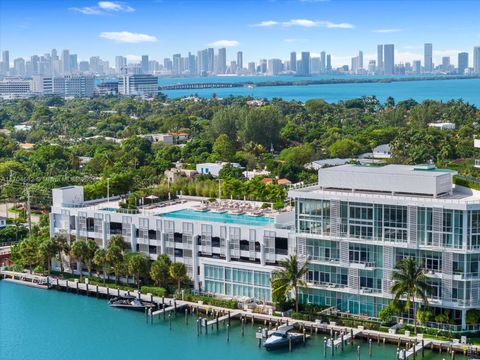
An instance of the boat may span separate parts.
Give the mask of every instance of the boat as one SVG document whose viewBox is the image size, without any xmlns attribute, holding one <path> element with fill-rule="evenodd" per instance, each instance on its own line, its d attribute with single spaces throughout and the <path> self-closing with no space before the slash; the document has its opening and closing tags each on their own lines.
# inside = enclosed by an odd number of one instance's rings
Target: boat
<svg viewBox="0 0 480 360">
<path fill-rule="evenodd" d="M 147 308 L 153 308 L 155 305 L 151 303 L 143 301 L 131 295 L 119 296 L 110 299 L 108 303 L 110 307 L 122 308 L 134 310 L 143 311 Z"/>
<path fill-rule="evenodd" d="M 297 334 L 289 332 L 295 328 L 291 325 L 281 325 L 271 334 L 265 342 L 264 346 L 267 351 L 273 350 L 289 346 L 289 343 L 291 339 L 292 345 L 298 344 L 303 342 L 303 334 Z"/>
<path fill-rule="evenodd" d="M 258 217 L 263 216 L 263 212 L 261 211 L 250 211 L 252 212 L 247 212 L 247 215 L 253 217 Z"/>
<path fill-rule="evenodd" d="M 234 215 L 243 215 L 244 213 L 244 211 L 240 209 L 236 209 L 228 211 L 229 214 Z"/>
<path fill-rule="evenodd" d="M 214 208 L 209 210 L 211 211 L 209 212 L 221 214 L 223 213 L 225 213 L 228 211 L 222 208 Z"/>
</svg>

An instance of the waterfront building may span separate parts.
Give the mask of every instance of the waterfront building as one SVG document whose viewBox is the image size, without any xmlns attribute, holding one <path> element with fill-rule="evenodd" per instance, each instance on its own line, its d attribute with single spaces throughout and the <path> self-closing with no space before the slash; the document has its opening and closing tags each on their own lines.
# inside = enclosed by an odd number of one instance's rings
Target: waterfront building
<svg viewBox="0 0 480 360">
<path fill-rule="evenodd" d="M 385 44 L 383 47 L 384 54 L 383 69 L 383 73 L 386 75 L 393 75 L 395 72 L 394 50 L 394 45 L 392 44 Z"/>
<path fill-rule="evenodd" d="M 226 48 L 222 48 L 218 49 L 218 57 L 217 70 L 217 74 L 225 74 L 226 72 L 227 67 L 226 52 Z"/>
<path fill-rule="evenodd" d="M 420 74 L 421 72 L 421 62 L 420 60 L 417 60 L 413 61 L 413 72 L 416 74 Z"/>
<path fill-rule="evenodd" d="M 473 50 L 473 69 L 474 73 L 479 74 L 480 72 L 480 46 L 476 46 Z"/>
<path fill-rule="evenodd" d="M 281 60 L 279 59 L 269 59 L 268 62 L 268 66 L 267 71 L 268 75 L 277 75 L 281 73 L 283 69 L 283 65 Z"/>
<path fill-rule="evenodd" d="M 424 72 L 427 73 L 431 73 L 433 70 L 433 47 L 431 43 L 425 43 L 424 46 Z"/>
<path fill-rule="evenodd" d="M 296 246 L 299 256 L 310 259 L 311 263 L 307 281 L 310 288 L 302 289 L 302 302 L 335 307 L 345 313 L 378 316 L 378 312 L 391 301 L 392 295 L 389 290 L 392 283 L 392 272 L 397 262 L 406 257 L 413 257 L 425 267 L 432 290 L 428 295 L 431 309 L 435 315 L 448 309 L 451 314 L 451 319 L 460 322 L 462 330 L 466 328 L 466 311 L 480 306 L 480 192 L 451 184 L 454 172 L 429 166 L 390 165 L 381 167 L 346 165 L 319 170 L 319 181 L 317 185 L 289 191 L 289 196 L 296 201 Z"/>
<path fill-rule="evenodd" d="M 300 300 L 305 303 L 336 308 L 343 313 L 378 317 L 379 311 L 391 302 L 392 274 L 397 263 L 407 257 L 413 257 L 424 266 L 432 290 L 428 295 L 431 310 L 435 315 L 449 310 L 452 321 L 462 325 L 451 325 L 454 330 L 466 329 L 466 311 L 480 306 L 480 192 L 452 184 L 454 172 L 429 165 L 412 166 L 402 165 L 370 166 L 344 165 L 319 169 L 319 181 L 316 185 L 289 189 L 289 196 L 296 204 L 295 211 L 271 212 L 257 216 L 235 215 L 260 207 L 260 203 L 230 200 L 213 202 L 208 206 L 199 201 L 182 199 L 166 202 L 157 207 L 145 207 L 133 212 L 120 209 L 117 198 L 84 201 L 83 187 L 73 186 L 53 190 L 53 203 L 50 218 L 51 236 L 59 232 L 65 232 L 71 239 L 92 238 L 101 246 L 106 246 L 111 235 L 121 234 L 134 251 L 141 251 L 155 260 L 159 254 L 166 253 L 174 260 L 185 263 L 196 290 L 235 297 L 245 296 L 258 300 L 271 301 L 270 279 L 276 265 L 289 254 L 297 254 L 302 262 L 308 258 L 310 263 L 306 281 L 309 287 L 301 289 Z"/>
<path fill-rule="evenodd" d="M 326 63 L 326 68 L 327 72 L 332 70 L 331 59 L 331 54 L 327 54 Z"/>
<path fill-rule="evenodd" d="M 326 71 L 326 53 L 325 51 L 321 51 L 320 56 L 320 72 L 323 73 Z"/>
<path fill-rule="evenodd" d="M 119 209 L 118 199 L 102 199 L 88 202 L 84 201 L 83 188 L 76 186 L 53 189 L 53 201 L 50 219 L 51 236 L 60 232 L 66 233 L 70 241 L 91 238 L 101 247 L 106 247 L 111 235 L 122 235 L 133 251 L 141 251 L 154 260 L 161 254 L 168 254 L 172 260 L 184 263 L 196 289 L 205 292 L 235 297 L 247 297 L 262 301 L 271 302 L 271 290 L 270 285 L 271 275 L 277 261 L 287 258 L 290 230 L 293 225 L 293 212 L 269 212 L 272 217 L 241 215 L 239 209 L 258 209 L 262 203 L 230 200 L 219 202 L 224 210 L 228 207 L 239 215 L 233 215 L 226 212 L 199 211 L 200 201 L 175 200 L 163 203 L 161 207 L 142 209 L 136 213 Z"/>
<path fill-rule="evenodd" d="M 297 70 L 296 63 L 297 65 L 297 57 L 296 52 L 291 52 L 290 55 L 290 70 L 294 72 L 298 71 Z"/>
<path fill-rule="evenodd" d="M 310 76 L 311 73 L 310 68 L 310 52 L 302 52 L 301 55 L 301 59 L 299 62 L 300 67 L 297 66 L 297 74 L 303 76 Z"/>
<path fill-rule="evenodd" d="M 377 74 L 382 74 L 383 72 L 383 45 L 379 44 L 381 45 L 377 45 Z"/>
<path fill-rule="evenodd" d="M 458 74 L 462 75 L 464 74 L 466 69 L 468 69 L 469 63 L 468 56 L 469 56 L 467 52 L 462 52 L 458 54 Z"/>
<path fill-rule="evenodd" d="M 238 51 L 237 54 L 237 66 L 238 72 L 241 72 L 243 69 L 243 53 L 242 51 Z"/>
<path fill-rule="evenodd" d="M 158 77 L 148 74 L 136 74 L 134 75 L 126 75 L 122 76 L 119 82 L 118 90 L 121 95 L 153 96 L 156 96 L 158 93 Z"/>
</svg>

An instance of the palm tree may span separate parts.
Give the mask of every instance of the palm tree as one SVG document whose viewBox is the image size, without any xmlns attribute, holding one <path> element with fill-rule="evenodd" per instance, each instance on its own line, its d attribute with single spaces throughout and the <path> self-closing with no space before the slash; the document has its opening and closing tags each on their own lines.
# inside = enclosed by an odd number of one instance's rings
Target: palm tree
<svg viewBox="0 0 480 360">
<path fill-rule="evenodd" d="M 150 276 L 157 286 L 161 286 L 165 287 L 168 281 L 169 277 L 169 268 L 172 262 L 171 261 L 167 254 L 161 254 L 152 264 L 150 270 Z"/>
<path fill-rule="evenodd" d="M 70 251 L 70 256 L 77 260 L 79 264 L 79 268 L 80 280 L 81 282 L 83 280 L 82 263 L 86 258 L 87 252 L 87 245 L 85 241 L 81 240 L 76 240 L 72 243 Z"/>
<path fill-rule="evenodd" d="M 57 233 L 53 239 L 57 244 L 57 250 L 58 254 L 57 254 L 60 264 L 60 268 L 62 274 L 64 270 L 64 269 L 62 257 L 63 254 L 67 254 L 70 250 L 70 247 L 68 243 L 68 239 L 65 233 Z"/>
<path fill-rule="evenodd" d="M 309 262 L 305 261 L 302 265 L 298 260 L 296 255 L 292 255 L 285 260 L 280 261 L 279 264 L 280 269 L 273 272 L 272 277 L 272 288 L 273 296 L 287 296 L 289 292 L 293 290 L 294 294 L 295 308 L 297 313 L 299 311 L 298 290 L 299 286 L 306 287 L 307 285 L 303 279 L 308 271 Z"/>
<path fill-rule="evenodd" d="M 181 289 L 181 283 L 187 279 L 187 270 L 185 266 L 185 264 L 177 262 L 170 264 L 169 270 L 169 274 L 172 279 L 177 283 L 177 289 L 179 293 Z"/>
<path fill-rule="evenodd" d="M 52 239 L 49 238 L 42 242 L 39 247 L 39 254 L 43 261 L 47 264 L 48 274 L 49 276 L 51 273 L 51 268 L 52 258 L 55 257 L 58 251 L 58 246 L 56 242 Z"/>
<path fill-rule="evenodd" d="M 115 276 L 115 285 L 119 284 L 118 283 L 118 280 L 123 268 L 123 260 L 124 258 L 122 250 L 120 247 L 115 245 L 111 246 L 109 245 L 106 251 L 106 259 L 108 263 L 112 268 L 114 272 Z"/>
<path fill-rule="evenodd" d="M 142 253 L 132 253 L 128 258 L 127 265 L 129 275 L 130 274 L 133 276 L 137 284 L 137 288 L 140 289 L 140 277 L 148 272 L 149 261 L 147 256 Z"/>
<path fill-rule="evenodd" d="M 92 265 L 95 255 L 95 254 L 98 249 L 98 247 L 95 241 L 91 239 L 88 239 L 86 243 L 85 254 L 85 260 L 88 271 L 88 276 L 91 277 L 92 269 Z"/>
<path fill-rule="evenodd" d="M 122 251 L 122 252 L 129 249 L 129 245 L 128 243 L 124 241 L 123 237 L 119 235 L 115 235 L 111 237 L 108 244 L 108 247 L 114 246 L 118 246 Z"/>
<path fill-rule="evenodd" d="M 422 264 L 418 264 L 414 258 L 408 257 L 398 262 L 395 270 L 392 275 L 393 283 L 390 290 L 394 295 L 394 302 L 398 303 L 402 297 L 406 296 L 405 310 L 408 310 L 413 304 L 414 332 L 417 333 L 417 322 L 415 297 L 421 299 L 425 307 L 428 307 L 428 302 L 427 293 L 430 291 L 431 287 L 428 283 L 424 268 Z"/>
<path fill-rule="evenodd" d="M 104 249 L 97 249 L 94 256 L 93 261 L 97 268 L 97 276 L 98 274 L 98 268 L 102 268 L 103 276 L 103 281 L 105 284 L 106 276 L 106 268 L 108 264 L 108 263 L 106 255 L 106 250 Z"/>
</svg>

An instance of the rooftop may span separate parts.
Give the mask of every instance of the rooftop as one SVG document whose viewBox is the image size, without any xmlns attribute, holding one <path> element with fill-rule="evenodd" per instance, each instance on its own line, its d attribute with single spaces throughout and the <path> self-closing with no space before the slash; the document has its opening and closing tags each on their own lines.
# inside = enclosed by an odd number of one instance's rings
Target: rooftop
<svg viewBox="0 0 480 360">
<path fill-rule="evenodd" d="M 452 177 L 456 172 L 443 169 L 438 169 L 433 165 L 428 164 L 411 166 L 404 165 L 368 166 L 354 165 L 350 164 L 341 166 L 329 168 L 324 168 L 319 170 L 319 180 L 318 185 L 325 189 L 333 189 L 382 193 L 413 195 L 419 195 L 437 197 L 443 194 L 450 194 L 452 191 Z"/>
</svg>

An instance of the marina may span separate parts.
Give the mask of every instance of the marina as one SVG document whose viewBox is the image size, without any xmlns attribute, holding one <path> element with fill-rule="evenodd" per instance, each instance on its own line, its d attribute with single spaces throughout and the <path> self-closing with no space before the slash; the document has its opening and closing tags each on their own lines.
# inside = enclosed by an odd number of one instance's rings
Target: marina
<svg viewBox="0 0 480 360">
<path fill-rule="evenodd" d="M 52 278 L 41 277 L 24 273 L 2 272 L 0 304 L 2 305 L 2 316 L 10 313 L 12 304 L 6 302 L 5 297 L 20 298 L 24 303 L 31 296 L 50 298 L 42 304 L 52 308 L 43 310 L 44 314 L 33 312 L 37 316 L 54 315 L 57 320 L 68 316 L 61 311 L 71 312 L 69 304 L 79 301 L 83 304 L 81 308 L 88 321 L 94 321 L 88 307 L 93 305 L 99 313 L 109 313 L 104 299 L 110 297 L 135 297 L 143 301 L 155 303 L 158 307 L 166 309 L 150 313 L 146 311 L 144 316 L 136 312 L 125 311 L 115 312 L 115 320 L 111 319 L 109 324 L 121 323 L 124 317 L 135 322 L 137 332 L 150 334 L 152 327 L 172 332 L 168 337 L 173 343 L 177 342 L 177 331 L 186 332 L 188 339 L 204 345 L 200 338 L 214 339 L 214 343 L 220 341 L 224 347 L 226 342 L 243 346 L 248 345 L 254 359 L 264 359 L 267 352 L 257 349 L 266 336 L 259 341 L 257 335 L 259 331 L 265 331 L 270 334 L 281 326 L 294 326 L 297 333 L 311 340 L 303 346 L 281 348 L 273 354 L 289 352 L 293 355 L 302 354 L 305 359 L 320 358 L 322 352 L 327 357 L 334 356 L 339 358 L 352 359 L 357 356 L 358 346 L 364 358 L 381 359 L 376 355 L 382 353 L 383 358 L 404 360 L 410 358 L 443 359 L 447 356 L 462 359 L 465 354 L 478 352 L 478 347 L 468 347 L 463 344 L 437 340 L 426 340 L 410 336 L 385 333 L 360 328 L 354 329 L 338 326 L 334 323 L 320 323 L 254 313 L 249 311 L 225 309 L 204 304 L 157 297 L 150 294 L 144 294 Z M 41 278 L 53 288 L 64 291 L 41 291 L 17 284 L 26 285 Z M 50 302 L 52 297 L 59 297 L 67 304 L 57 307 L 57 302 Z M 8 315 L 5 323 L 7 329 L 13 325 L 13 318 Z M 1 330 L 2 339 L 7 339 L 9 345 L 12 338 Z M 229 349 L 225 351 L 233 359 L 241 358 L 240 354 L 232 355 Z M 333 346 L 327 347 L 327 337 L 332 340 Z M 94 303 L 85 303 L 88 295 Z M 16 284 L 10 283 L 11 278 L 16 279 Z M 448 354 L 442 355 L 432 348 Z M 25 298 L 21 298 L 21 294 L 27 294 Z M 197 322 L 196 337 L 194 327 Z M 86 295 L 86 296 L 73 296 L 73 294 Z M 94 298 L 101 300 L 95 303 Z M 187 317 L 193 317 L 190 322 Z M 8 344 L 8 349 L 13 350 Z"/>
</svg>

